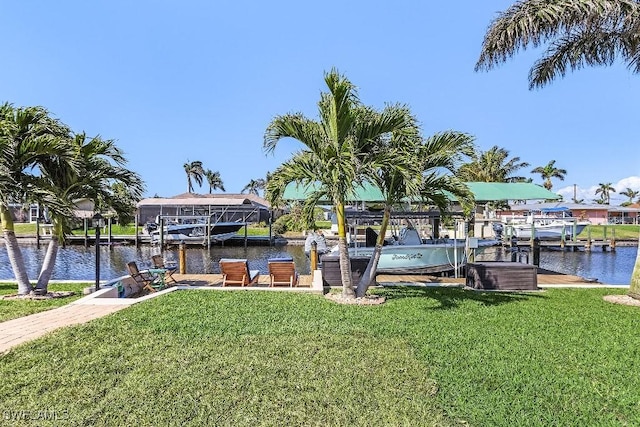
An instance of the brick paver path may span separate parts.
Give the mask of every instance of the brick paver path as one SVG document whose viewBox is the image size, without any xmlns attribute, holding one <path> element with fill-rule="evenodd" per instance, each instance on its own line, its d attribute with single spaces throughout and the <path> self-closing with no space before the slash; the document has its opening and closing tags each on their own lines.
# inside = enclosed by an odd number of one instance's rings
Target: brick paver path
<svg viewBox="0 0 640 427">
<path fill-rule="evenodd" d="M 0 354 L 4 353 L 16 346 L 23 343 L 40 337 L 50 332 L 63 327 L 72 325 L 85 323 L 93 319 L 105 316 L 116 311 L 127 307 L 127 305 L 94 305 L 70 304 L 58 308 L 14 319 L 0 323 Z"/>
</svg>

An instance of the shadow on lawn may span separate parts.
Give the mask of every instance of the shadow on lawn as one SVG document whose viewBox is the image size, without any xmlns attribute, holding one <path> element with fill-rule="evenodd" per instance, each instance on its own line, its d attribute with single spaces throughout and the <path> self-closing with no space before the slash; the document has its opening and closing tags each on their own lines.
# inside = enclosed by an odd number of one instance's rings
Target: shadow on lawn
<svg viewBox="0 0 640 427">
<path fill-rule="evenodd" d="M 396 286 L 385 286 L 384 289 L 375 293 L 385 297 L 388 300 L 407 298 L 428 298 L 437 300 L 440 304 L 436 309 L 446 309 L 457 308 L 463 301 L 475 301 L 483 304 L 489 306 L 530 300 L 534 298 L 548 298 L 542 294 L 519 292 L 490 292 L 469 290 L 455 287 L 439 288 L 435 287 L 423 288 Z"/>
</svg>

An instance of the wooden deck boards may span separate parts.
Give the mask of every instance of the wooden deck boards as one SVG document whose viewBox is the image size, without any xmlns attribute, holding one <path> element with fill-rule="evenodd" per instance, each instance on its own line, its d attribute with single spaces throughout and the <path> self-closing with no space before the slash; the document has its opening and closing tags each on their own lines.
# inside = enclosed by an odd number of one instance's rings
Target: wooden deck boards
<svg viewBox="0 0 640 427">
<path fill-rule="evenodd" d="M 464 277 L 457 278 L 449 277 L 442 277 L 426 275 L 397 275 L 381 274 L 377 276 L 377 282 L 388 284 L 394 283 L 427 284 L 435 285 L 439 284 L 451 286 L 452 285 L 464 285 L 466 280 Z M 577 276 L 567 275 L 549 271 L 542 269 L 538 269 L 537 280 L 539 286 L 566 285 L 586 286 L 595 284 L 593 282 Z M 222 286 L 222 274 L 176 274 L 172 276 L 182 284 L 186 284 L 194 286 Z M 311 275 L 300 275 L 299 281 L 299 286 L 306 287 L 310 287 L 312 279 Z M 258 286 L 269 287 L 269 276 L 266 274 L 261 274 L 258 281 Z"/>
</svg>

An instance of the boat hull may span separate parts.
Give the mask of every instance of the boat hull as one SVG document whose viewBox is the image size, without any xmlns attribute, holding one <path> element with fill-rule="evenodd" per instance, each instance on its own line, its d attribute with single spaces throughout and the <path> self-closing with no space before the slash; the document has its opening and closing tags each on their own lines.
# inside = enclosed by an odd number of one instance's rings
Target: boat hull
<svg viewBox="0 0 640 427">
<path fill-rule="evenodd" d="M 533 228 L 533 237 L 531 224 L 511 224 L 506 227 L 512 229 L 510 234 L 515 236 L 519 239 L 526 240 L 526 239 L 537 238 L 543 240 L 561 240 L 564 235 L 564 239 L 572 239 L 574 235 L 579 235 L 586 227 L 590 223 L 557 223 L 555 224 L 536 224 Z"/>
<path fill-rule="evenodd" d="M 206 244 L 208 238 L 211 243 L 222 242 L 236 236 L 237 232 L 246 224 L 240 223 L 218 223 L 210 225 L 209 233 L 207 237 L 207 225 L 205 224 L 190 224 L 170 225 L 164 230 L 163 237 L 164 244 L 177 244 L 183 242 L 193 244 L 195 243 Z M 152 243 L 159 243 L 160 239 L 160 229 L 151 233 L 151 239 Z"/>
<path fill-rule="evenodd" d="M 432 243 L 416 245 L 391 245 L 382 247 L 377 269 L 377 273 L 396 274 L 433 274 L 453 271 L 466 263 L 466 247 L 464 241 L 449 241 L 445 243 Z M 374 248 L 368 247 L 362 248 L 349 248 L 350 255 L 357 256 L 372 256 Z M 495 245 L 496 241 L 488 241 L 480 244 L 477 250 L 481 251 L 483 247 Z"/>
</svg>

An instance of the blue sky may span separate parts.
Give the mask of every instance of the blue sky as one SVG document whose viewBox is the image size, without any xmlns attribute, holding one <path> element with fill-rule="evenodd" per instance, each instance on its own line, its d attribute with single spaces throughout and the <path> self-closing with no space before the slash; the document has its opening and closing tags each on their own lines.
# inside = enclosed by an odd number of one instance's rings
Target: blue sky
<svg viewBox="0 0 640 427">
<path fill-rule="evenodd" d="M 554 191 L 572 199 L 575 185 L 577 198 L 590 202 L 599 183 L 611 183 L 618 192 L 628 187 L 640 191 L 640 162 L 638 106 L 640 75 L 632 74 L 623 64 L 579 70 L 539 90 L 528 90 L 528 71 L 539 52 L 528 50 L 490 72 L 474 72 L 486 26 L 513 1 L 492 0 L 451 2 L 326 0 L 322 2 L 274 1 L 63 0 L 57 2 L 24 0 L 0 2 L 3 65 L 0 69 L 0 101 L 20 106 L 42 105 L 75 131 L 115 140 L 125 152 L 131 169 L 139 173 L 147 185 L 146 195 L 172 196 L 188 190 L 183 163 L 199 159 L 208 170 L 219 171 L 227 192 L 238 192 L 252 179 L 263 178 L 301 147 L 296 141 L 282 141 L 272 156 L 262 150 L 264 131 L 274 116 L 297 111 L 315 119 L 325 71 L 335 67 L 357 86 L 362 103 L 381 109 L 387 103 L 406 103 L 421 122 L 424 135 L 452 129 L 474 135 L 480 151 L 497 145 L 532 165 L 519 173 L 541 183 L 541 177 L 528 172 L 555 159 L 556 166 L 568 170 L 565 181 L 554 180 Z M 613 192 L 612 205 L 627 199 Z M 209 192 L 205 184 L 196 192 Z"/>
</svg>

